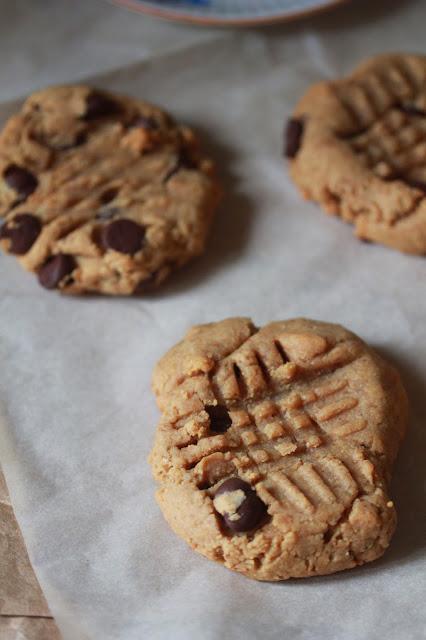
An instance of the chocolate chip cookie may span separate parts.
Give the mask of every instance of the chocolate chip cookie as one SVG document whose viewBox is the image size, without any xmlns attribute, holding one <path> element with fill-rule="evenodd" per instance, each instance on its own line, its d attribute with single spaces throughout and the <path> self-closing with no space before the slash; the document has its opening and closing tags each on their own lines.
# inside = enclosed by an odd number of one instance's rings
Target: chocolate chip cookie
<svg viewBox="0 0 426 640">
<path fill-rule="evenodd" d="M 301 100 L 286 127 L 284 152 L 290 162 L 290 174 L 305 198 L 319 202 L 328 213 L 339 216 L 355 225 L 355 233 L 359 238 L 378 242 L 407 253 L 426 254 L 426 56 L 406 55 L 382 55 L 365 62 L 348 77 L 337 81 L 320 83 L 312 87 Z"/>
<path fill-rule="evenodd" d="M 27 98 L 20 112 L 8 121 L 0 137 L 0 215 L 6 218 L 0 230 L 0 244 L 4 250 L 17 256 L 23 267 L 36 273 L 41 286 L 67 293 L 96 292 L 113 295 L 139 293 L 162 282 L 169 273 L 203 251 L 208 230 L 218 197 L 218 186 L 213 174 L 213 163 L 201 155 L 197 140 L 191 129 L 178 125 L 162 110 L 142 101 L 83 86 L 50 87 Z"/>
<path fill-rule="evenodd" d="M 332 573 L 379 558 L 388 546 L 395 527 L 396 513 L 388 494 L 391 468 L 406 427 L 407 401 L 398 372 L 355 335 L 338 325 L 302 319 L 274 322 L 259 330 L 246 318 L 235 318 L 191 328 L 186 337 L 161 359 L 154 372 L 153 387 L 162 414 L 150 460 L 158 486 L 157 500 L 170 526 L 197 551 L 231 569 L 260 580 L 276 580 Z"/>
</svg>

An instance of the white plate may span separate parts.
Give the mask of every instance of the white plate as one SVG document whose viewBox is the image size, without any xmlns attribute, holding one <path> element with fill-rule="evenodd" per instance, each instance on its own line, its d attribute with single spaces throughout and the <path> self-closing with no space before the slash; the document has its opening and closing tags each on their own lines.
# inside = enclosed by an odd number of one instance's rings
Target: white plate
<svg viewBox="0 0 426 640">
<path fill-rule="evenodd" d="M 342 4 L 348 0 L 159 0 L 155 1 L 135 0 L 114 0 L 115 4 L 137 11 L 170 19 L 205 24 L 255 24 L 289 20 L 322 10 L 335 5 Z"/>
</svg>

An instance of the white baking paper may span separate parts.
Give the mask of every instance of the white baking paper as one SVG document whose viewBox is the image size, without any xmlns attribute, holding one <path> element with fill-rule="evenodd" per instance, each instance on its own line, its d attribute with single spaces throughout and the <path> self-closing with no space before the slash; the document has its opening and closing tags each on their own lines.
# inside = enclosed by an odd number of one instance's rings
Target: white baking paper
<svg viewBox="0 0 426 640">
<path fill-rule="evenodd" d="M 245 32 L 219 31 L 213 40 L 162 55 L 96 79 L 96 83 L 168 106 L 177 117 L 198 128 L 220 167 L 226 194 L 216 219 L 206 255 L 177 274 L 157 293 L 144 299 L 66 298 L 44 290 L 9 257 L 0 256 L 0 396 L 2 405 L 0 456 L 17 516 L 34 568 L 65 640 L 214 640 L 218 639 L 313 640 L 419 640 L 425 638 L 425 504 L 426 258 L 406 256 L 380 246 L 362 244 L 353 238 L 350 226 L 324 215 L 314 204 L 303 202 L 287 176 L 281 157 L 282 124 L 302 92 L 314 81 L 344 73 L 364 57 L 385 50 L 424 51 L 425 2 L 370 2 L 370 13 L 363 2 L 297 26 Z M 392 492 L 399 512 L 399 526 L 391 547 L 383 559 L 368 566 L 329 577 L 270 584 L 251 581 L 197 555 L 170 531 L 154 501 L 154 485 L 147 462 L 158 414 L 149 384 L 153 364 L 191 325 L 235 315 L 249 315 L 257 324 L 300 315 L 342 323 L 361 335 L 400 368 L 410 397 L 412 414 L 409 433 L 397 464 Z"/>
</svg>

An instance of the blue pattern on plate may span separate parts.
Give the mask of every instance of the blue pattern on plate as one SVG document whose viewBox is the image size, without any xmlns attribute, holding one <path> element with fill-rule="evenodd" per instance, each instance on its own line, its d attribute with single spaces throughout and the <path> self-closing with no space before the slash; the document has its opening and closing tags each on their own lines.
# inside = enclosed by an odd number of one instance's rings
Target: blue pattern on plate
<svg viewBox="0 0 426 640">
<path fill-rule="evenodd" d="M 155 0 L 149 1 L 139 0 L 140 5 L 153 8 L 160 7 L 172 10 L 184 17 L 201 17 L 228 20 L 263 18 L 283 17 L 323 7 L 332 4 L 332 0 Z"/>
</svg>

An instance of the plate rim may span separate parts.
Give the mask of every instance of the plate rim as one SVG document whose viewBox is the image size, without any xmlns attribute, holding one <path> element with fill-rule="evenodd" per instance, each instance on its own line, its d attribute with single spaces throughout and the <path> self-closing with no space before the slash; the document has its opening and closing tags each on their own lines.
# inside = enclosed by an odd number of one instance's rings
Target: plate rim
<svg viewBox="0 0 426 640">
<path fill-rule="evenodd" d="M 327 0 L 319 6 L 292 12 L 290 15 L 288 12 L 271 16 L 247 18 L 224 18 L 206 17 L 181 13 L 170 9 L 158 7 L 151 7 L 140 4 L 138 0 L 110 0 L 115 6 L 127 9 L 135 13 L 148 15 L 166 20 L 195 25 L 208 26 L 250 26 L 289 22 L 302 18 L 310 17 L 315 14 L 320 14 L 340 5 L 348 4 L 351 0 Z"/>
</svg>

